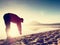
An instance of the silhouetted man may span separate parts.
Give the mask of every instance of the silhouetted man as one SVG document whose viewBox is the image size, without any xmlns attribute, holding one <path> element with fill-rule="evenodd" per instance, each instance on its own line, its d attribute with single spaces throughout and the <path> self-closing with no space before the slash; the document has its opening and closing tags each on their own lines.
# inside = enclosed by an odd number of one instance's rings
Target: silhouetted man
<svg viewBox="0 0 60 45">
<path fill-rule="evenodd" d="M 7 33 L 10 28 L 10 22 L 16 23 L 20 34 L 22 34 L 21 29 L 21 22 L 23 22 L 23 18 L 18 17 L 16 14 L 11 13 L 7 13 L 3 16 L 5 23 L 6 27 L 6 31 Z"/>
</svg>

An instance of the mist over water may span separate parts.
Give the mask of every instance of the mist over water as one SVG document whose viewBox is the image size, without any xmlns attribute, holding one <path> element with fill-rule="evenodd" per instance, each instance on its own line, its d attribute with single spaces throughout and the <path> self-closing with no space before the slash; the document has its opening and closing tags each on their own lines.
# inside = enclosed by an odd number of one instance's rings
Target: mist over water
<svg viewBox="0 0 60 45">
<path fill-rule="evenodd" d="M 34 26 L 30 25 L 26 25 L 22 27 L 22 35 L 27 35 L 31 34 L 44 32 L 51 31 L 55 30 L 60 29 L 58 25 L 58 27 L 54 26 Z M 26 30 L 25 31 L 25 29 L 26 29 Z"/>
</svg>

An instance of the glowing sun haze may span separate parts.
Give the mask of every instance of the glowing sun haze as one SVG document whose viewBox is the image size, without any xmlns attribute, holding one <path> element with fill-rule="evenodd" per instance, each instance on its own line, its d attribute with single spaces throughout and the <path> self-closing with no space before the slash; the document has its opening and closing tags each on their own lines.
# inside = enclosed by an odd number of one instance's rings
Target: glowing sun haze
<svg viewBox="0 0 60 45">
<path fill-rule="evenodd" d="M 53 2 L 52 4 L 51 1 L 50 2 L 49 1 L 46 1 L 44 2 L 43 1 L 41 2 L 41 1 L 38 1 L 39 0 L 33 1 L 32 0 L 30 1 L 30 0 L 25 0 L 25 1 L 21 0 L 20 1 L 16 0 L 15 1 L 13 0 L 13 1 L 12 0 L 10 1 L 9 0 L 6 0 L 4 1 L 2 0 L 2 1 L 0 1 L 0 2 L 2 2 L 2 3 L 0 3 L 1 8 L 0 8 L 0 33 L 1 35 L 0 35 L 0 39 L 3 39 L 6 38 L 7 36 L 6 36 L 5 24 L 4 24 L 3 16 L 5 13 L 13 13 L 19 16 L 19 17 L 24 18 L 24 22 L 22 23 L 22 35 L 28 35 L 28 34 L 32 34 L 32 33 L 44 32 L 44 31 L 47 31 L 51 29 L 42 29 L 42 28 L 39 30 L 38 31 L 34 31 L 29 29 L 29 27 L 30 25 L 27 24 L 30 24 L 30 22 L 32 22 L 32 21 L 36 21 L 41 23 L 60 23 L 60 8 L 59 8 L 60 6 L 58 5 L 58 2 Z M 16 24 L 13 23 L 11 23 L 11 28 L 9 33 L 9 36 L 11 36 L 11 37 L 17 37 L 17 36 L 21 36 L 21 35 L 19 35 L 19 33 Z M 48 2 L 49 2 L 49 3 Z M 60 3 L 59 4 L 60 4 Z M 53 4 L 53 5 L 52 5 Z M 58 6 L 59 6 L 59 7 Z M 33 28 L 33 27 L 32 27 Z"/>
</svg>

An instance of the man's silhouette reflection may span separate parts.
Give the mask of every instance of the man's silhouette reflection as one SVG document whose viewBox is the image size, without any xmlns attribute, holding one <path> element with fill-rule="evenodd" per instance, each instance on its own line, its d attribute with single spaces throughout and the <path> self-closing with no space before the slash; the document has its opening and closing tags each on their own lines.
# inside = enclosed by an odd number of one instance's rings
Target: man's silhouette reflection
<svg viewBox="0 0 60 45">
<path fill-rule="evenodd" d="M 21 26 L 21 22 L 23 22 L 23 18 L 18 17 L 16 14 L 11 13 L 7 13 L 3 16 L 5 23 L 6 27 L 6 31 L 7 33 L 10 28 L 10 22 L 16 23 L 20 34 L 22 34 L 22 33 L 21 29 L 22 31 Z"/>
</svg>

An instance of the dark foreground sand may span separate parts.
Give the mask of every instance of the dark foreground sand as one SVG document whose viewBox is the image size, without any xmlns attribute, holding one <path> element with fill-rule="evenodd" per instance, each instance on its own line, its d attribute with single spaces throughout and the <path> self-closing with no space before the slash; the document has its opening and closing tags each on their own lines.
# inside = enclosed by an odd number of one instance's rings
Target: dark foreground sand
<svg viewBox="0 0 60 45">
<path fill-rule="evenodd" d="M 14 39 L 15 41 L 11 43 L 9 43 L 9 42 L 5 40 L 1 40 L 0 43 L 0 45 L 60 45 L 60 29 L 56 29 L 58 30 L 54 30 L 46 32 L 33 34 L 28 35 L 20 37 Z"/>
</svg>

